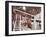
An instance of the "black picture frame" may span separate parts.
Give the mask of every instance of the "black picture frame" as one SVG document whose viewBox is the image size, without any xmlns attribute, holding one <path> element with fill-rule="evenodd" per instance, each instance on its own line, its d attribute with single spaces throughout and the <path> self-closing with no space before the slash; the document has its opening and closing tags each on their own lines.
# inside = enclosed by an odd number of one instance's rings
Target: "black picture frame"
<svg viewBox="0 0 46 37">
<path fill-rule="evenodd" d="M 45 34 L 45 3 L 41 3 L 33 2 L 28 2 L 16 1 L 5 1 L 5 36 L 14 36 L 25 35 L 30 35 L 41 34 Z M 22 3 L 33 4 L 42 4 L 44 7 L 43 11 L 44 9 L 44 16 L 43 14 L 44 18 L 43 21 L 44 19 L 44 32 L 40 33 L 32 33 L 20 34 L 13 34 L 9 35 L 9 3 Z"/>
</svg>

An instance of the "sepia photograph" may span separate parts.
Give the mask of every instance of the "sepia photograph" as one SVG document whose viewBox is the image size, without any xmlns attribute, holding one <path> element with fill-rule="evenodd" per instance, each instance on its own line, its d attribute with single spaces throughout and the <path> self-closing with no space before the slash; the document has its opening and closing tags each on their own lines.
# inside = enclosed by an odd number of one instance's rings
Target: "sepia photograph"
<svg viewBox="0 0 46 37">
<path fill-rule="evenodd" d="M 27 34 L 31 35 L 29 34 L 42 34 L 46 32 L 44 31 L 45 29 L 44 18 L 45 18 L 44 15 L 45 11 L 43 10 L 45 9 L 44 6 L 45 4 L 44 3 L 40 3 L 28 2 L 21 2 L 17 1 L 19 2 L 15 1 L 11 1 L 13 2 L 9 1 L 9 3 L 7 0 L 6 3 L 6 13 L 7 11 L 6 15 L 7 13 L 6 18 L 7 16 L 9 17 L 5 19 L 9 20 L 5 22 L 7 22 L 6 29 L 6 35 L 14 35 L 12 36 L 16 35 Z M 8 32 L 7 30 L 8 28 Z"/>
<path fill-rule="evenodd" d="M 12 6 L 12 31 L 21 31 L 25 30 L 25 31 L 29 30 L 27 31 L 32 30 L 40 30 L 41 28 L 41 7 L 37 7 L 33 6 L 35 7 L 29 6 Z"/>
</svg>

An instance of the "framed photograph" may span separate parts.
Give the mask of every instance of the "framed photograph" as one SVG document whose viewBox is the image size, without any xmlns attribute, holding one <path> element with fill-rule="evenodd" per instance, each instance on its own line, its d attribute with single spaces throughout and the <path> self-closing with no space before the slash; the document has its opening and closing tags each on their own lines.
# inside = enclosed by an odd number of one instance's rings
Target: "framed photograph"
<svg viewBox="0 0 46 37">
<path fill-rule="evenodd" d="M 11 36 L 22 35 L 26 35 L 39 34 L 45 34 L 45 3 L 41 3 L 33 2 L 27 2 L 13 1 L 6 1 L 5 4 L 5 35 L 7 36 Z"/>
</svg>

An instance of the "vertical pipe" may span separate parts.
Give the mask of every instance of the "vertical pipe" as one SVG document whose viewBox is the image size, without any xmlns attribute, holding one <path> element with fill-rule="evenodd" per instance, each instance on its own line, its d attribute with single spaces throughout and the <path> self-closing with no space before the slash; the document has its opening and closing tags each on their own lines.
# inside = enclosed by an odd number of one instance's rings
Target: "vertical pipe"
<svg viewBox="0 0 46 37">
<path fill-rule="evenodd" d="M 17 13 L 16 16 L 15 25 L 15 29 L 16 31 L 16 27 L 17 23 L 16 24 L 17 20 Z"/>
<path fill-rule="evenodd" d="M 20 23 L 19 21 L 20 30 L 21 32 L 21 14 L 20 16 Z"/>
</svg>

